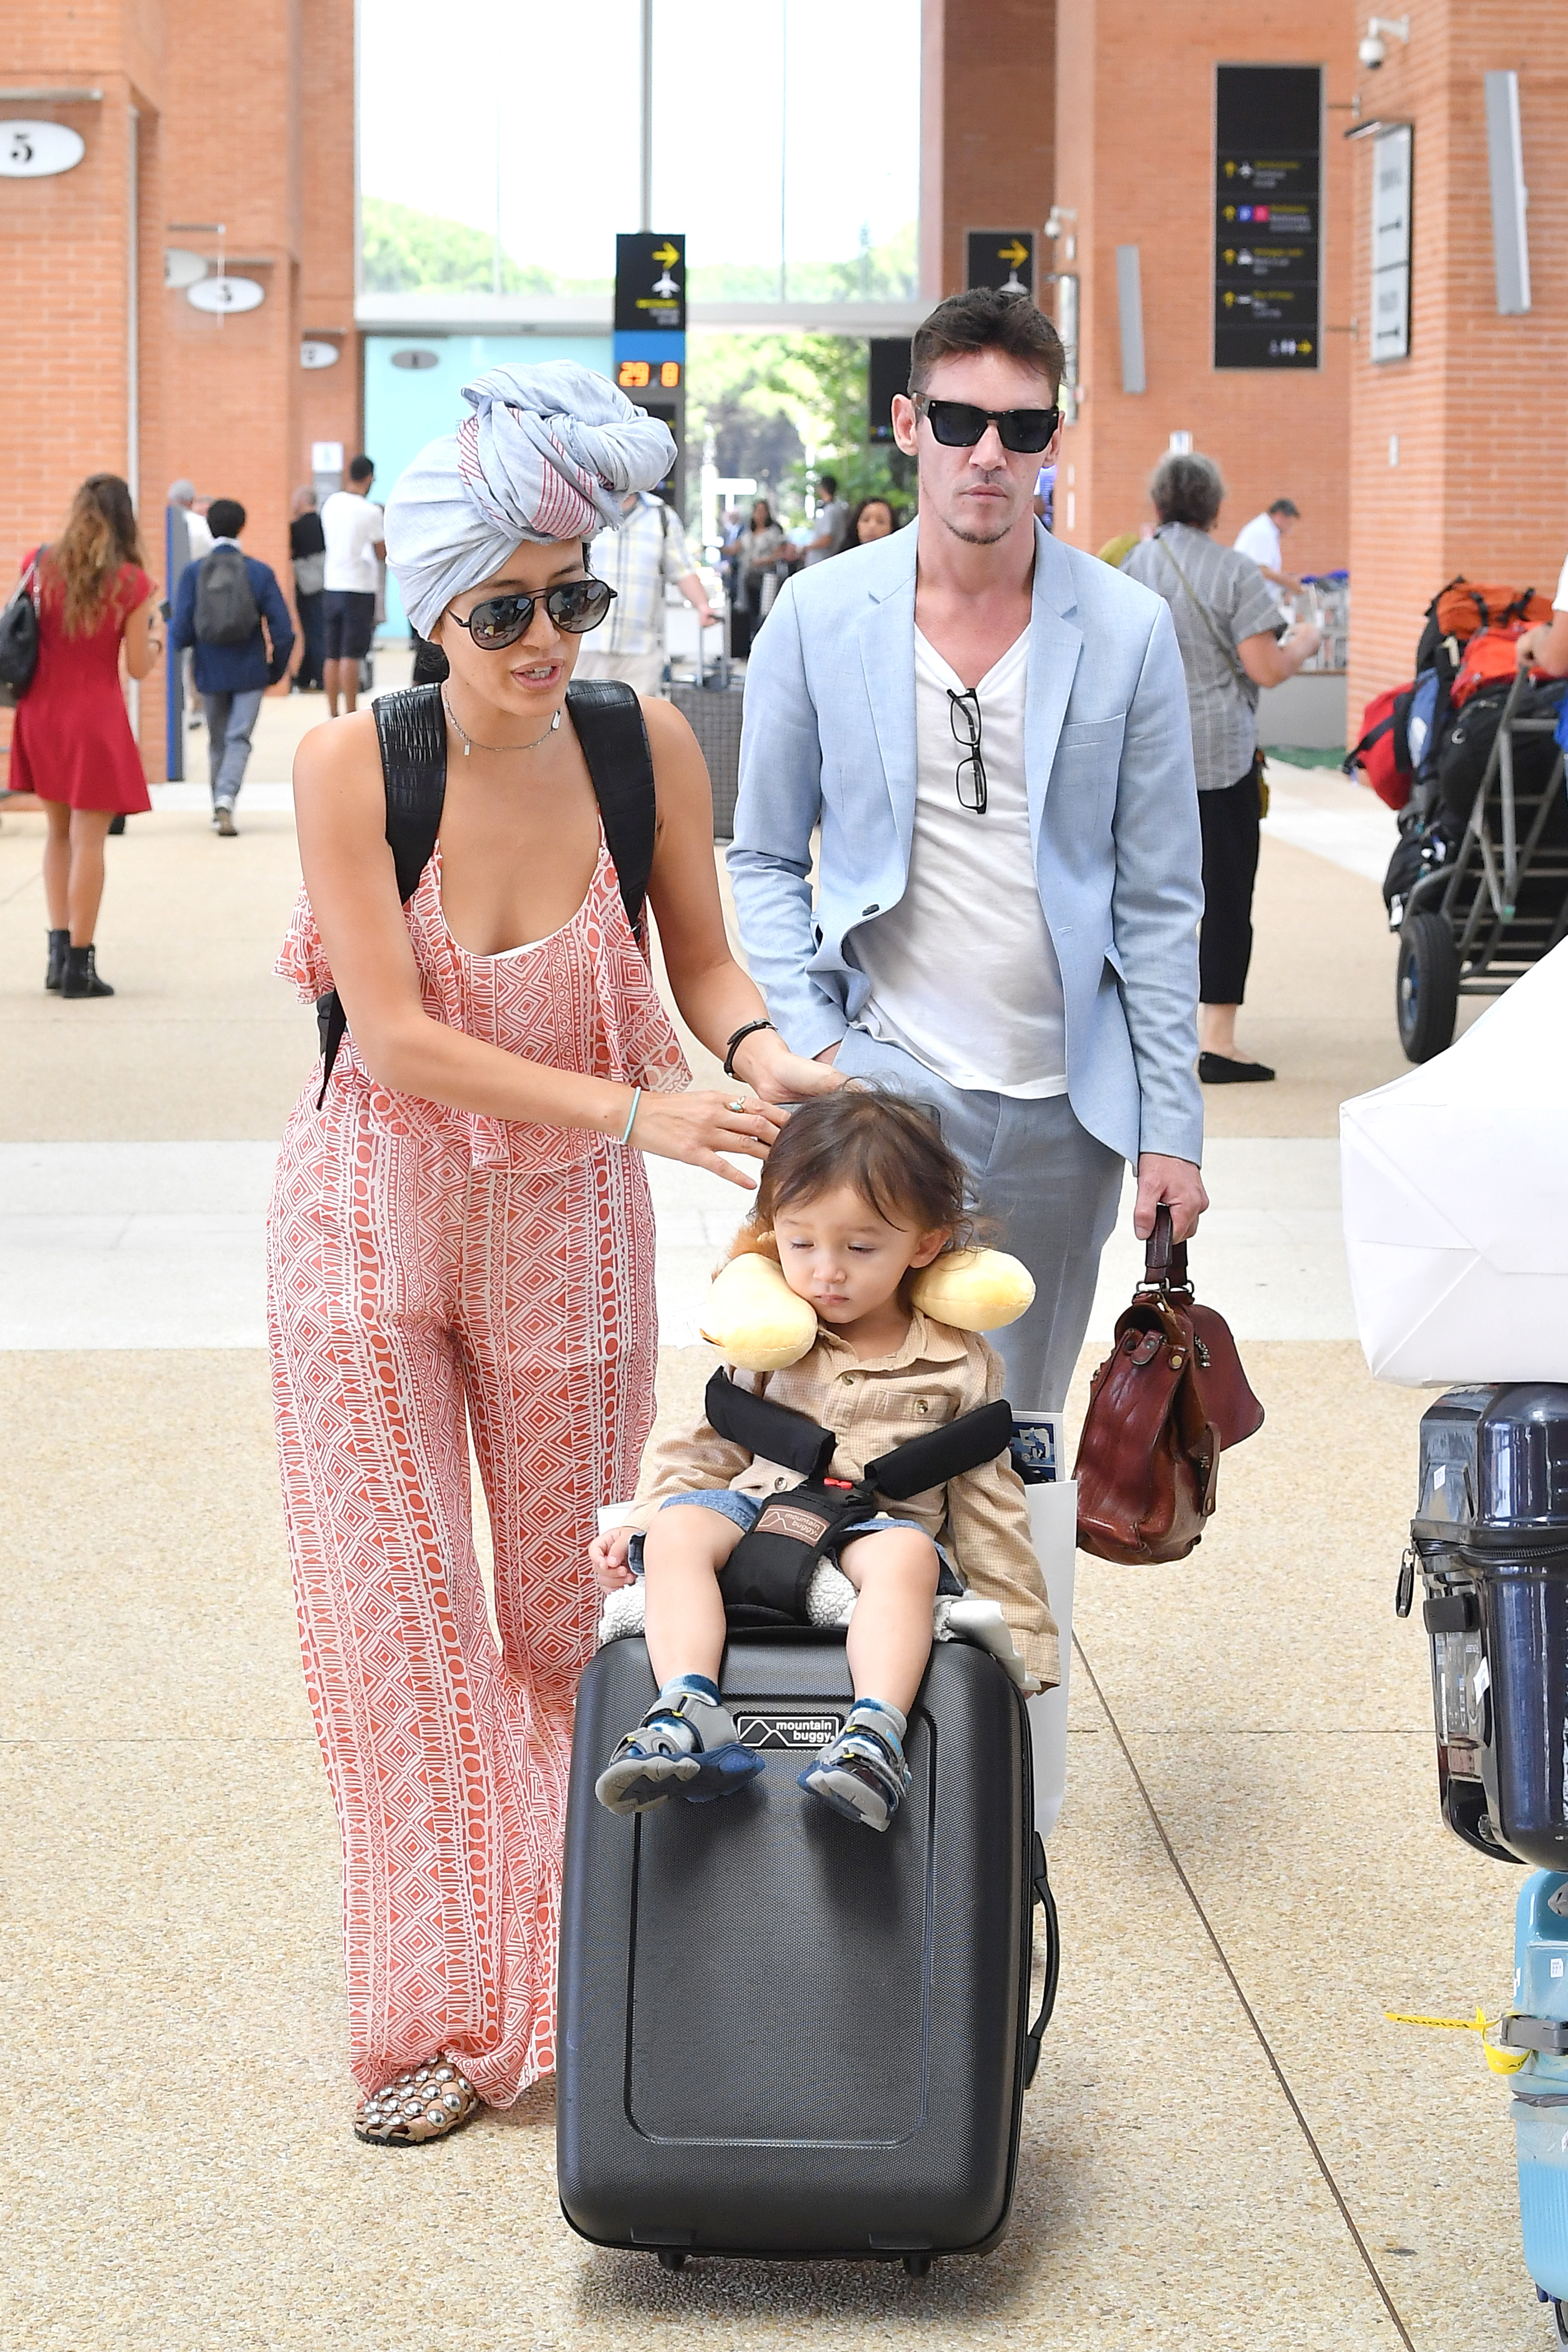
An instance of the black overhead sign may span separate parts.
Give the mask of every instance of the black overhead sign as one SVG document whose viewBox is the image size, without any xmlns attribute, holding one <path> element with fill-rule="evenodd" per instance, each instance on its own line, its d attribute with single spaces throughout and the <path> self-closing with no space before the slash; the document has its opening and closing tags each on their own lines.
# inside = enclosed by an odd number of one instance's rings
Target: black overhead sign
<svg viewBox="0 0 1568 2352">
<path fill-rule="evenodd" d="M 966 238 L 966 286 L 1026 295 L 1033 299 L 1035 285 L 1035 238 L 1033 230 L 970 231 Z"/>
<path fill-rule="evenodd" d="M 1320 364 L 1320 258 L 1322 108 L 1320 68 L 1220 65 L 1216 70 L 1214 364 L 1216 369 L 1316 369 Z"/>
<path fill-rule="evenodd" d="M 895 395 L 908 394 L 912 343 L 910 338 L 872 338 L 869 343 L 868 381 L 868 443 L 891 444 L 894 438 L 890 405 Z"/>
<path fill-rule="evenodd" d="M 686 330 L 686 272 L 684 235 L 637 233 L 617 235 L 614 317 L 614 331 L 618 334 L 667 331 L 685 335 Z"/>
</svg>

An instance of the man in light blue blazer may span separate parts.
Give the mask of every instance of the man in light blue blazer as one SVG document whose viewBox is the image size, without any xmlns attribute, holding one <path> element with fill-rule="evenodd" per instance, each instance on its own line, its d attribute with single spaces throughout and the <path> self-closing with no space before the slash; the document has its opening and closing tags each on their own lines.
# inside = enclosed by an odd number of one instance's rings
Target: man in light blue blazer
<svg viewBox="0 0 1568 2352">
<path fill-rule="evenodd" d="M 1031 510 L 1036 475 L 1058 449 L 1061 346 L 1050 323 L 1027 301 L 977 289 L 942 304 L 914 338 L 910 394 L 893 404 L 897 444 L 919 459 L 920 523 L 814 568 L 784 588 L 750 657 L 731 872 L 747 960 L 791 1048 L 930 1104 L 973 1177 L 980 1208 L 1036 1276 L 1037 1303 L 998 1338 L 1016 1410 L 1058 1411 L 1085 1335 L 1101 1247 L 1114 1223 L 1124 1162 L 1137 1171 L 1134 1229 L 1145 1238 L 1163 1201 L 1184 1239 L 1207 1203 L 1200 1175 L 1203 1111 L 1194 1071 L 1201 851 L 1185 683 L 1169 610 L 1163 599 L 1050 536 Z"/>
</svg>

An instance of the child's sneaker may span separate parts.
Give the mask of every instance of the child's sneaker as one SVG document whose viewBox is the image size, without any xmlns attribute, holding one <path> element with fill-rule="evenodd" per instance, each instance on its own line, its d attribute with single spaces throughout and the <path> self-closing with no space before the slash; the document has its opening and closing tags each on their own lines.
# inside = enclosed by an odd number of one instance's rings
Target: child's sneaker
<svg viewBox="0 0 1568 2352">
<path fill-rule="evenodd" d="M 876 1700 L 858 1700 L 844 1728 L 799 1776 L 799 1785 L 845 1817 L 877 1831 L 885 1832 L 911 1781 L 900 1742 L 908 1724 L 900 1711 Z"/>
<path fill-rule="evenodd" d="M 690 1675 L 670 1681 L 634 1729 L 623 1737 L 595 1784 L 595 1798 L 615 1814 L 636 1813 L 677 1795 L 691 1802 L 709 1801 L 735 1792 L 763 1771 L 763 1759 L 739 1741 L 732 1717 L 719 1703 L 716 1686 L 705 1678 Z"/>
</svg>

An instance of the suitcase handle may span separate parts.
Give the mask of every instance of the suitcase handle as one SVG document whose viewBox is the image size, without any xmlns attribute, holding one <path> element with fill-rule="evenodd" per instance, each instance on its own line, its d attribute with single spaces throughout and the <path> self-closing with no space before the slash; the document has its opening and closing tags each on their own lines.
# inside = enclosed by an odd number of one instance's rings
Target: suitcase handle
<svg viewBox="0 0 1568 2352">
<path fill-rule="evenodd" d="M 1043 1910 L 1046 1922 L 1045 1978 L 1039 2011 L 1025 2040 L 1024 2085 L 1031 2085 L 1037 2067 L 1044 2033 L 1050 2021 L 1057 1999 L 1060 1965 L 1060 1938 L 1058 1909 L 1050 1884 L 1043 1842 L 1037 1831 L 1033 1840 L 1031 1920 L 1035 1906 Z"/>
</svg>

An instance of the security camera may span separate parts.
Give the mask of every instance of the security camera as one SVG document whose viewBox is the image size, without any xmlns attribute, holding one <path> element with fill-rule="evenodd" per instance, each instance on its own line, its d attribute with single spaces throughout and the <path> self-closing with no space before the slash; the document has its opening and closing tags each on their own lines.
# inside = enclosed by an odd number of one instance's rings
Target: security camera
<svg viewBox="0 0 1568 2352">
<path fill-rule="evenodd" d="M 1407 45 L 1409 38 L 1409 18 L 1394 19 L 1373 16 L 1368 23 L 1366 34 L 1358 45 L 1358 58 L 1362 66 L 1370 70 L 1380 68 L 1386 60 L 1385 35 Z"/>
</svg>

